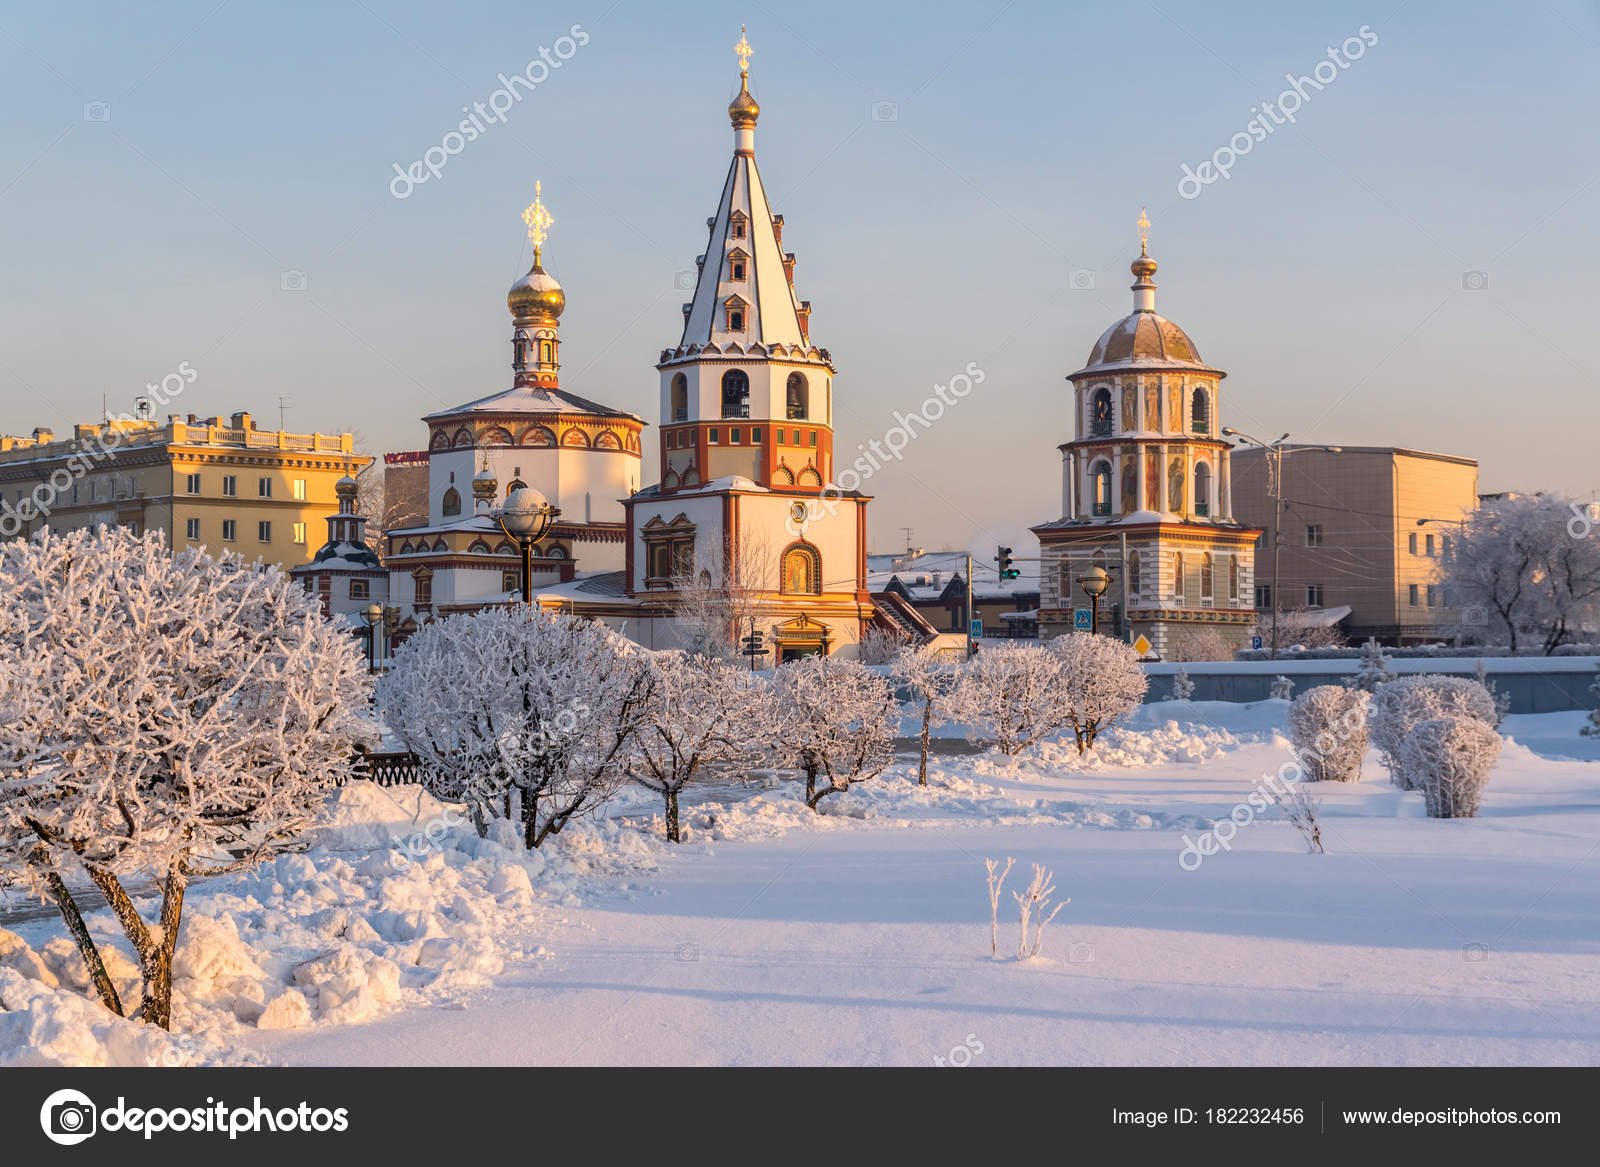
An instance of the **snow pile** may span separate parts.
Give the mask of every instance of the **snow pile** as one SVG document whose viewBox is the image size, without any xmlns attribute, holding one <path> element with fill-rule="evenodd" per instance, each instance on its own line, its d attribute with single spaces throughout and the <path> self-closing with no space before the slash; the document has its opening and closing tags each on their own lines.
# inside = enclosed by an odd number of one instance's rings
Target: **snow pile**
<svg viewBox="0 0 1600 1167">
<path fill-rule="evenodd" d="M 526 952 L 507 938 L 530 935 L 554 907 L 576 907 L 579 882 L 618 876 L 651 867 L 662 845 L 614 823 L 577 823 L 538 852 L 524 852 L 515 836 L 480 839 L 458 810 L 415 788 L 393 791 L 356 781 L 338 791 L 303 853 L 282 855 L 248 874 L 196 887 L 188 898 L 174 969 L 173 1033 L 113 1017 L 92 997 L 77 949 L 58 935 L 37 951 L 9 932 L 0 932 L 0 1062 L 83 1065 L 206 1064 L 240 1060 L 227 1051 L 250 1031 L 364 1022 L 404 1006 L 451 1001 L 465 991 L 487 987 L 508 962 L 543 955 L 542 946 Z M 138 975 L 107 912 L 88 918 L 100 951 L 129 1011 L 138 999 Z"/>
</svg>

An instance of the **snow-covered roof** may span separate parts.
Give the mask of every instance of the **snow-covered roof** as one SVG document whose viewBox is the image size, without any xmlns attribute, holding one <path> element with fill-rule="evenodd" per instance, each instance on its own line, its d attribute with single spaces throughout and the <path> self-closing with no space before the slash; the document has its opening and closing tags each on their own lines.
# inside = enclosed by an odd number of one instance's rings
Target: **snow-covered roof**
<svg viewBox="0 0 1600 1167">
<path fill-rule="evenodd" d="M 882 592 L 895 580 L 914 601 L 937 601 L 955 578 L 964 577 L 966 570 L 966 552 L 945 551 L 914 554 L 868 555 L 867 589 L 871 592 Z M 1021 574 L 1013 580 L 998 580 L 991 553 L 973 553 L 973 593 L 975 599 L 1008 598 L 1040 591 L 1040 563 L 1017 561 L 1014 566 Z"/>
<path fill-rule="evenodd" d="M 637 415 L 601 404 L 561 389 L 534 385 L 513 387 L 461 405 L 425 416 L 423 421 L 430 421 L 472 412 L 507 413 L 570 413 L 639 419 Z"/>
<path fill-rule="evenodd" d="M 568 602 L 572 601 L 599 600 L 633 602 L 626 594 L 627 584 L 626 573 L 622 570 L 601 572 L 579 573 L 573 580 L 540 588 L 535 593 L 535 601 Z"/>
<path fill-rule="evenodd" d="M 1083 369 L 1069 375 L 1069 379 L 1112 372 L 1168 369 L 1191 370 L 1222 374 L 1222 370 L 1210 367 L 1202 361 L 1195 346 L 1182 328 L 1151 310 L 1140 310 L 1132 313 L 1113 324 L 1098 338 Z"/>
</svg>

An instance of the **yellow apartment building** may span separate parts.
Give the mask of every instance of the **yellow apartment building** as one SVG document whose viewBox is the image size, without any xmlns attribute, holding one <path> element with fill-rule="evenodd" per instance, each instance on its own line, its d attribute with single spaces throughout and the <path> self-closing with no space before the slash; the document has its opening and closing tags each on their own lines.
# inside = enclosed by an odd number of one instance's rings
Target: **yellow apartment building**
<svg viewBox="0 0 1600 1167">
<path fill-rule="evenodd" d="M 171 415 L 166 421 L 126 417 L 75 427 L 70 440 L 41 427 L 28 437 L 0 436 L 0 538 L 24 537 L 47 525 L 57 532 L 100 525 L 120 525 L 136 532 L 161 529 L 172 547 L 193 546 L 260 559 L 288 569 L 308 562 L 327 537 L 326 518 L 339 508 L 334 485 L 346 474 L 355 475 L 373 460 L 354 451 L 352 434 L 301 434 L 257 428 L 250 413 L 236 413 L 228 418 Z"/>
</svg>

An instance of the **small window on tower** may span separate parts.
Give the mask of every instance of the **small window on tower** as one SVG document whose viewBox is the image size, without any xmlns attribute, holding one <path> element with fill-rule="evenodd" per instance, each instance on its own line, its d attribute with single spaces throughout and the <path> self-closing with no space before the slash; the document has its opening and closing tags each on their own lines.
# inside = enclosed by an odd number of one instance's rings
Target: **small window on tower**
<svg viewBox="0 0 1600 1167">
<path fill-rule="evenodd" d="M 744 330 L 744 323 L 745 315 L 743 310 L 738 309 L 730 310 L 729 319 L 729 331 L 736 332 L 740 332 Z"/>
<path fill-rule="evenodd" d="M 349 600 L 365 600 L 370 598 L 369 581 L 365 579 L 358 579 L 354 578 L 349 581 Z"/>
<path fill-rule="evenodd" d="M 731 262 L 730 269 L 730 278 L 735 281 L 744 281 L 746 277 L 746 268 L 745 261 L 741 259 L 736 259 Z"/>
</svg>

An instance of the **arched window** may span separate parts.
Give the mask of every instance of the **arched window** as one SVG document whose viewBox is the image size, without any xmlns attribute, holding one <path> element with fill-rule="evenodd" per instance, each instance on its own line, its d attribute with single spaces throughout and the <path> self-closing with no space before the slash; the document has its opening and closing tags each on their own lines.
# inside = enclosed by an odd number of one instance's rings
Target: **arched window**
<svg viewBox="0 0 1600 1167">
<path fill-rule="evenodd" d="M 786 417 L 791 420 L 806 420 L 809 415 L 809 392 L 807 378 L 801 372 L 792 372 L 787 379 L 786 390 Z"/>
<path fill-rule="evenodd" d="M 1191 423 L 1192 431 L 1196 433 L 1205 434 L 1210 432 L 1210 407 L 1209 398 L 1204 388 L 1196 387 L 1193 392 L 1191 402 Z"/>
<path fill-rule="evenodd" d="M 750 389 L 748 377 L 742 370 L 731 369 L 722 377 L 722 403 L 721 416 L 725 418 L 743 418 L 749 416 L 749 397 Z"/>
<path fill-rule="evenodd" d="M 1109 389 L 1101 388 L 1094 393 L 1091 400 L 1090 421 L 1090 432 L 1092 436 L 1109 436 L 1113 429 L 1113 416 L 1112 397 Z"/>
<path fill-rule="evenodd" d="M 456 488 L 450 486 L 444 494 L 442 502 L 442 514 L 446 517 L 460 516 L 461 510 L 461 497 Z"/>
<path fill-rule="evenodd" d="M 786 594 L 819 594 L 821 590 L 821 566 L 820 555 L 815 547 L 807 543 L 797 543 L 788 548 L 783 554 L 780 584 L 782 592 Z"/>
<path fill-rule="evenodd" d="M 1214 579 L 1214 567 L 1212 554 L 1207 552 L 1201 554 L 1200 569 L 1200 590 L 1202 598 L 1209 599 L 1213 597 Z"/>
<path fill-rule="evenodd" d="M 688 420 L 687 384 L 686 375 L 679 373 L 673 377 L 670 389 L 670 417 L 675 422 L 680 422 Z"/>
<path fill-rule="evenodd" d="M 1172 593 L 1173 597 L 1181 602 L 1185 594 L 1185 564 L 1183 552 L 1173 552 L 1173 582 Z"/>
<path fill-rule="evenodd" d="M 1204 462 L 1196 463 L 1194 475 L 1194 513 L 1198 516 L 1208 516 L 1210 508 L 1211 472 L 1208 464 Z"/>
<path fill-rule="evenodd" d="M 526 488 L 526 483 L 519 478 L 513 478 L 511 482 L 507 485 L 506 491 L 507 497 L 516 490 Z"/>
<path fill-rule="evenodd" d="M 1129 551 L 1126 567 L 1127 592 L 1131 600 L 1141 595 L 1141 558 L 1138 550 Z"/>
<path fill-rule="evenodd" d="M 1112 512 L 1111 495 L 1111 469 L 1109 463 L 1101 461 L 1096 463 L 1092 469 L 1092 514 L 1097 517 L 1110 516 Z"/>
</svg>

